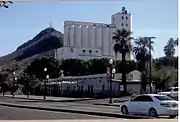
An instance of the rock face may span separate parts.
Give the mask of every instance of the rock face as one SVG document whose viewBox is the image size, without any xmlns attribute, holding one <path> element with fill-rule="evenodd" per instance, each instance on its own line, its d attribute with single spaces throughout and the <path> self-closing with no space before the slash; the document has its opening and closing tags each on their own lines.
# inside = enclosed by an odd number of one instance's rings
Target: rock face
<svg viewBox="0 0 180 122">
<path fill-rule="evenodd" d="M 43 30 L 32 39 L 21 45 L 13 52 L 12 53 L 2 57 L 0 57 L 0 66 L 4 65 L 8 65 L 8 66 L 13 63 L 14 64 L 15 64 L 26 61 L 25 62 L 25 64 L 29 64 L 30 59 L 32 61 L 34 58 L 35 57 L 37 58 L 45 56 L 54 56 L 54 51 L 58 48 L 62 47 L 63 45 L 63 34 L 60 32 L 52 28 L 47 28 Z"/>
</svg>

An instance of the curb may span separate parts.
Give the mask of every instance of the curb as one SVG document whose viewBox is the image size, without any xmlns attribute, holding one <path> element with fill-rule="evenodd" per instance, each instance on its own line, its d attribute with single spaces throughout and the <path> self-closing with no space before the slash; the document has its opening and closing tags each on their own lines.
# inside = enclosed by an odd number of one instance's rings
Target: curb
<svg viewBox="0 0 180 122">
<path fill-rule="evenodd" d="M 28 98 L 23 98 L 17 97 L 13 96 L 15 97 L 7 96 L 0 96 L 0 97 L 4 97 L 13 98 L 19 99 L 32 100 L 37 100 L 47 102 L 69 102 L 82 101 L 90 100 L 94 100 L 96 98 L 88 98 L 73 100 L 54 100 L 42 99 Z M 43 96 L 42 95 L 42 97 L 43 97 Z"/>
<path fill-rule="evenodd" d="M 121 118 L 132 119 L 153 119 L 153 118 L 146 116 L 139 116 L 129 115 L 125 115 L 113 113 L 98 112 L 86 111 L 78 110 L 58 108 L 59 109 L 55 108 L 48 108 L 42 107 L 32 106 L 22 105 L 14 104 L 10 104 L 0 103 L 1 106 L 13 107 L 20 108 L 26 108 L 31 109 L 44 110 L 49 111 L 64 112 L 74 113 L 83 114 L 92 115 L 101 116 Z"/>
<path fill-rule="evenodd" d="M 109 106 L 120 107 L 120 105 L 117 105 L 113 104 L 115 105 L 111 104 L 102 104 L 96 103 L 92 105 L 98 105 L 105 106 Z"/>
</svg>

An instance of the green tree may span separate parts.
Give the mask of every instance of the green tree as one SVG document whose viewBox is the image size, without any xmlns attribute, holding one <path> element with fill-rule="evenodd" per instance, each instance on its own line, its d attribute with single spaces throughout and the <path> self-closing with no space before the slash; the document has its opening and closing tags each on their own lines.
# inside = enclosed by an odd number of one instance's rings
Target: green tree
<svg viewBox="0 0 180 122">
<path fill-rule="evenodd" d="M 177 70 L 175 70 L 172 68 L 168 66 L 169 67 L 164 67 L 158 70 L 154 69 L 152 72 L 152 78 L 154 82 L 155 80 L 156 84 L 156 88 L 159 89 L 163 90 L 168 88 L 170 86 L 174 86 L 177 81 L 177 76 L 178 78 L 177 74 Z"/>
<path fill-rule="evenodd" d="M 38 59 L 34 61 L 28 66 L 27 67 L 24 71 L 26 73 L 31 76 L 35 75 L 37 77 L 35 78 L 41 79 L 41 80 L 45 78 L 47 74 L 51 77 L 49 78 L 57 78 L 59 75 L 59 69 L 60 65 L 59 61 L 55 60 L 57 59 L 51 58 L 47 58 L 43 57 L 43 58 Z M 44 68 L 47 68 L 47 72 L 44 72 Z"/>
<path fill-rule="evenodd" d="M 107 65 L 107 64 L 109 60 L 110 59 L 105 58 L 100 58 L 102 59 L 92 59 L 88 61 L 88 65 L 89 73 L 92 74 L 100 74 L 108 72 L 107 71 L 107 67 L 106 69 Z"/>
<path fill-rule="evenodd" d="M 169 60 L 168 65 L 169 63 L 171 67 L 172 67 L 174 63 L 172 59 L 172 58 L 175 54 L 175 48 L 178 43 L 179 42 L 173 39 L 175 38 L 170 38 L 164 48 L 164 52 L 166 56 Z"/>
<path fill-rule="evenodd" d="M 137 61 L 138 69 L 142 74 L 141 77 L 141 92 L 146 92 L 146 85 L 147 81 L 148 69 L 147 71 L 148 67 L 148 62 L 151 61 L 149 57 L 150 57 L 150 53 L 149 46 L 151 46 L 151 50 L 154 51 L 153 44 L 154 44 L 154 40 L 153 42 L 150 37 L 150 39 L 147 39 L 147 37 L 140 37 L 136 39 L 135 40 L 134 42 L 133 53 Z M 153 38 L 155 37 L 151 37 Z"/>
<path fill-rule="evenodd" d="M 87 64 L 86 62 L 79 59 L 69 59 L 65 60 L 62 60 L 61 63 L 60 69 L 64 70 L 64 75 L 78 76 L 82 75 L 86 75 L 88 73 L 88 69 Z"/>
<path fill-rule="evenodd" d="M 154 59 L 153 60 L 154 64 L 155 62 L 155 66 L 158 70 L 159 69 L 163 67 L 170 66 L 169 63 L 169 58 L 165 56 L 166 57 L 161 57 Z M 171 60 L 172 60 L 173 64 L 172 65 L 173 68 L 178 69 L 178 57 L 177 56 L 173 56 Z"/>
<path fill-rule="evenodd" d="M 120 73 L 124 72 L 122 71 L 124 70 L 126 73 L 127 74 L 131 72 L 131 71 L 138 70 L 137 65 L 137 63 L 136 62 L 132 60 L 126 61 L 126 66 L 125 67 L 127 68 L 123 69 L 123 67 L 122 61 L 118 60 L 117 62 L 116 60 L 115 66 L 117 71 L 115 72 Z"/>
<path fill-rule="evenodd" d="M 8 80 L 8 73 L 2 72 L 0 75 L 0 83 L 1 91 L 3 94 L 4 97 L 5 91 L 6 93 L 9 89 Z"/>
<path fill-rule="evenodd" d="M 122 64 L 124 70 L 126 67 L 125 68 L 126 64 L 126 54 L 130 53 L 128 54 L 130 54 L 131 48 L 130 40 L 133 38 L 131 36 L 132 32 L 128 31 L 127 31 L 124 29 L 121 30 L 115 30 L 117 31 L 112 34 L 114 34 L 112 38 L 115 42 L 114 49 L 115 53 L 115 57 L 117 60 L 117 53 L 121 53 L 122 55 Z M 124 86 L 124 94 L 127 94 L 127 90 L 126 77 L 126 73 L 123 69 L 122 76 L 122 82 Z"/>
<path fill-rule="evenodd" d="M 178 42 L 179 38 L 178 37 L 175 41 L 175 46 L 178 46 Z"/>
<path fill-rule="evenodd" d="M 35 75 L 31 76 L 26 73 L 22 73 L 20 76 L 19 81 L 18 79 L 19 84 L 20 84 L 24 87 L 22 89 L 23 93 L 27 95 L 27 98 L 29 98 L 29 95 L 34 93 L 34 89 L 38 87 L 40 85 L 40 81 L 39 83 L 38 80 L 37 81 Z"/>
<path fill-rule="evenodd" d="M 10 1 L 0 1 L 0 7 L 9 8 L 8 4 L 10 3 L 11 4 L 14 2 Z"/>
</svg>

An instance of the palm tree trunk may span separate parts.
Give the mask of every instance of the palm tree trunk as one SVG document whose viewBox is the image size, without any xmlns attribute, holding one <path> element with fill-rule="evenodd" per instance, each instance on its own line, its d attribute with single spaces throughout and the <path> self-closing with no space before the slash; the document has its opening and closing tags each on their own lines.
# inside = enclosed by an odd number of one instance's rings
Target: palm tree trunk
<svg viewBox="0 0 180 122">
<path fill-rule="evenodd" d="M 141 91 L 140 89 L 141 94 L 146 92 L 146 88 L 147 78 L 147 69 L 146 71 L 147 67 L 146 63 L 147 65 L 147 63 L 143 61 L 139 63 L 143 64 L 142 65 L 141 74 L 142 72 L 141 77 Z"/>
<path fill-rule="evenodd" d="M 117 60 L 117 52 L 115 52 L 115 60 Z"/>
<path fill-rule="evenodd" d="M 124 88 L 124 95 L 127 95 L 127 90 L 126 77 L 126 71 L 124 70 L 122 70 L 122 81 Z M 125 59 L 126 53 L 122 53 L 122 63 L 123 69 L 126 69 L 125 65 L 126 67 L 126 60 Z"/>
</svg>

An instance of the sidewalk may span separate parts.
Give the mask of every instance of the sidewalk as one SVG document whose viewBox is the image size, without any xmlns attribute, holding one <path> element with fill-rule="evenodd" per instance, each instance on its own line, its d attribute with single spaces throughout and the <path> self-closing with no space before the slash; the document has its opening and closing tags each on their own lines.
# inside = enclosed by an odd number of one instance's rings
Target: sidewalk
<svg viewBox="0 0 180 122">
<path fill-rule="evenodd" d="M 4 95 L 4 97 L 8 97 L 22 99 L 35 100 L 49 101 L 50 103 L 50 101 L 55 102 L 70 102 L 77 101 L 92 100 L 96 98 L 75 98 L 61 97 L 56 97 L 46 96 L 46 99 L 43 99 L 43 96 L 41 96 L 29 95 L 29 98 L 27 98 L 27 95 L 16 95 L 13 97 L 11 96 L 13 95 Z"/>
<path fill-rule="evenodd" d="M 130 97 L 114 98 L 113 99 L 113 104 L 109 104 L 109 98 L 102 99 L 90 98 L 74 98 L 62 97 L 58 97 L 46 96 L 46 99 L 43 99 L 43 96 L 40 96 L 30 95 L 28 99 L 26 95 L 16 95 L 13 97 L 11 96 L 13 95 L 6 95 L 3 97 L 17 98 L 18 99 L 34 100 L 44 101 L 53 102 L 79 102 L 85 104 L 99 105 L 104 106 L 114 106 L 119 107 L 120 105 L 120 103 L 124 102 L 130 99 L 128 98 Z"/>
</svg>

